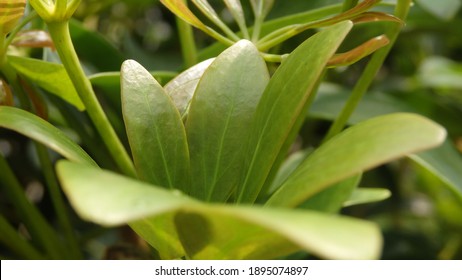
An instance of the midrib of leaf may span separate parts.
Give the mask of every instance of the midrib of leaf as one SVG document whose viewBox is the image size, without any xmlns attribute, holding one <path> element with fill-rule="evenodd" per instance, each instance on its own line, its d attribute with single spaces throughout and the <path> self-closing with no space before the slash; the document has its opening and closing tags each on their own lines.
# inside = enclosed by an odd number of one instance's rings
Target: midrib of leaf
<svg viewBox="0 0 462 280">
<path fill-rule="evenodd" d="M 176 187 L 181 187 L 179 186 L 173 186 L 169 166 L 166 160 L 164 151 L 163 147 L 164 147 L 159 135 L 158 129 L 157 125 L 155 126 L 154 127 L 155 131 L 155 135 L 154 135 L 157 142 L 161 148 L 160 150 L 161 154 L 162 161 L 165 169 L 169 186 L 168 187 L 172 189 Z M 148 98 L 147 94 L 144 94 L 145 103 L 147 104 L 149 109 L 150 115 L 154 115 L 154 112 Z M 157 177 L 156 172 L 152 172 L 157 181 L 158 181 Z M 150 129 L 149 132 L 153 133 Z"/>
<path fill-rule="evenodd" d="M 219 164 L 221 160 L 224 143 L 226 133 L 228 130 L 231 117 L 235 107 L 235 99 L 233 99 L 233 102 L 231 107 L 227 115 L 227 117 L 225 125 L 222 134 L 221 132 L 219 148 L 215 166 L 219 166 Z M 211 200 L 216 187 L 216 183 L 218 178 L 218 174 L 219 168 L 215 168 L 214 175 L 212 181 L 212 183 L 209 188 L 210 188 L 209 192 L 207 196 L 207 201 Z"/>
</svg>

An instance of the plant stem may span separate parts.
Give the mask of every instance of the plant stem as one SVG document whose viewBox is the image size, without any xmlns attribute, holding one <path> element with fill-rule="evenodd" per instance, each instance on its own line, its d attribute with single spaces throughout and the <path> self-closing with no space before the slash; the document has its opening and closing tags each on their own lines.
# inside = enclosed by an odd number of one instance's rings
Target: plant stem
<svg viewBox="0 0 462 280">
<path fill-rule="evenodd" d="M 4 192 L 13 203 L 18 211 L 18 213 L 24 223 L 31 234 L 38 242 L 48 254 L 48 257 L 55 259 L 61 259 L 62 257 L 58 237 L 42 215 L 30 202 L 24 194 L 24 190 L 3 156 L 0 153 L 0 182 L 4 187 Z"/>
<path fill-rule="evenodd" d="M 387 32 L 387 36 L 391 42 L 388 45 L 377 51 L 373 54 L 358 82 L 356 84 L 345 106 L 330 128 L 324 140 L 324 143 L 341 132 L 346 125 L 349 119 L 373 81 L 376 75 L 382 66 L 387 56 L 394 44 L 402 28 L 401 24 L 395 23 L 390 23 L 392 24 Z M 408 15 L 412 0 L 399 0 L 395 9 L 395 16 L 404 21 Z"/>
<path fill-rule="evenodd" d="M 55 175 L 52 163 L 49 156 L 48 151 L 43 145 L 36 143 L 35 145 L 39 159 L 48 189 L 51 200 L 57 216 L 58 221 L 64 233 L 67 242 L 69 246 L 69 253 L 72 258 L 77 259 L 82 259 L 82 255 L 79 249 L 79 245 L 72 226 L 67 208 L 66 208 L 59 184 Z"/>
<path fill-rule="evenodd" d="M 185 68 L 188 68 L 196 64 L 197 64 L 197 50 L 194 39 L 193 30 L 191 26 L 187 23 L 181 19 L 177 17 L 176 20 L 182 52 L 185 64 Z"/>
<path fill-rule="evenodd" d="M 80 64 L 69 33 L 68 21 L 63 22 L 48 22 L 49 31 L 62 62 L 80 97 L 85 106 L 88 113 L 91 119 L 108 148 L 112 156 L 123 173 L 131 177 L 136 177 L 136 173 L 134 168 L 133 163 L 110 123 L 97 99 L 90 82 L 86 76 Z"/>
<path fill-rule="evenodd" d="M 37 260 L 42 259 L 46 258 L 39 252 L 27 241 L 19 236 L 17 232 L 8 222 L 1 214 L 0 217 L 0 242 L 3 244 L 22 258 L 31 259 L 29 260 L 35 259 Z"/>
<path fill-rule="evenodd" d="M 342 7 L 342 12 L 344 12 L 354 7 L 358 4 L 359 0 L 345 0 Z"/>
</svg>

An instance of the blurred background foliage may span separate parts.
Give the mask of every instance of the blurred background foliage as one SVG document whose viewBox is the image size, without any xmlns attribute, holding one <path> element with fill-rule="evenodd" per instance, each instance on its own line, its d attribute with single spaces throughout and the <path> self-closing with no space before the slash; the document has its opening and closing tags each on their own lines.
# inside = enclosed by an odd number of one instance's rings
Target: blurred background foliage
<svg viewBox="0 0 462 280">
<path fill-rule="evenodd" d="M 450 161 L 446 167 L 461 173 L 462 129 L 462 0 L 416 0 L 402 33 L 370 90 L 351 119 L 351 124 L 375 115 L 399 111 L 417 112 L 435 120 L 447 128 L 449 136 L 447 151 L 450 158 L 459 158 L 452 165 Z M 386 201 L 363 206 L 354 206 L 342 210 L 347 214 L 377 221 L 381 226 L 385 240 L 382 259 L 462 259 L 462 203 L 440 186 L 446 183 L 432 175 L 409 159 L 405 159 L 376 169 L 366 174 L 361 184 L 366 187 L 388 187 L 394 195 Z M 179 72 L 184 69 L 174 16 L 156 0 L 83 0 L 71 28 L 76 49 L 89 74 L 110 71 L 119 71 L 122 61 L 129 58 L 134 59 L 150 70 Z M 318 99 L 308 113 L 308 117 L 298 141 L 300 148 L 318 144 L 328 129 L 331 121 L 341 109 L 348 95 L 364 68 L 367 58 L 347 68 L 339 68 L 329 71 L 326 81 L 321 87 Z M 75 215 L 75 222 L 88 241 L 86 251 L 88 258 L 144 258 L 147 248 L 128 231 L 113 231 L 82 223 Z M 31 147 L 26 139 L 1 130 L 0 150 L 9 157 L 14 170 L 20 170 L 24 174 L 18 175 L 27 187 L 28 195 L 52 221 L 54 213 L 40 183 L 42 179 L 35 160 L 24 160 L 24 151 L 31 155 Z M 292 0 L 276 2 L 268 18 L 272 19 L 341 2 L 333 0 Z M 375 28 L 357 26 L 343 47 L 348 49 L 348 42 L 355 44 L 382 32 L 382 23 L 374 23 Z M 278 52 L 289 52 L 308 36 L 305 32 L 278 47 Z M 103 102 L 117 102 L 117 89 L 104 86 L 101 92 Z M 195 30 L 196 41 L 200 50 L 215 43 L 211 38 L 199 31 Z M 208 0 L 228 23 L 235 27 L 221 0 Z M 14 212 L 8 210 L 12 207 L 0 196 L 0 212 L 11 214 L 6 218 L 15 221 Z M 116 109 L 111 120 L 117 128 L 117 120 L 122 120 Z M 59 124 L 61 115 L 53 113 L 53 106 L 49 117 L 57 116 L 53 121 Z M 382 6 L 378 8 L 392 13 L 393 6 Z M 243 1 L 244 9 L 250 11 L 249 1 Z M 89 139 L 97 137 L 89 128 Z M 0 246 L 0 256 L 6 254 Z M 99 157 L 104 158 L 104 150 Z M 4 140 L 13 138 L 13 142 Z"/>
</svg>

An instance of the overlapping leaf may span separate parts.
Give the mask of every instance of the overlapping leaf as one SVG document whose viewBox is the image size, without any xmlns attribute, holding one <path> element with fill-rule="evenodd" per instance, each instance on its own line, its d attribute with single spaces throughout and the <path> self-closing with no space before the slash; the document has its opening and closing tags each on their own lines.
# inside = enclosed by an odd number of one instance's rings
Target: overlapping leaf
<svg viewBox="0 0 462 280">
<path fill-rule="evenodd" d="M 239 195 L 239 200 L 243 202 L 251 202 L 256 199 L 278 153 L 292 129 L 300 114 L 304 114 L 303 109 L 312 90 L 315 86 L 328 61 L 335 52 L 353 25 L 350 21 L 345 21 L 330 27 L 311 37 L 297 48 L 277 70 L 268 85 L 256 110 L 248 152 L 248 156 L 245 163 L 248 170 L 240 184 Z"/>
<path fill-rule="evenodd" d="M 292 207 L 296 206 L 325 188 L 348 177 L 391 160 L 442 144 L 446 135 L 445 129 L 430 120 L 418 115 L 403 113 L 398 113 L 374 118 L 363 122 L 348 129 L 324 144 L 306 159 L 289 178 L 267 202 L 267 206 L 281 206 Z"/>
<path fill-rule="evenodd" d="M 96 164 L 86 153 L 84 150 L 69 138 L 61 131 L 42 119 L 28 112 L 12 107 L 0 106 L 0 126 L 17 132 L 39 142 L 60 154 L 70 160 L 77 162 L 95 166 Z"/>
<path fill-rule="evenodd" d="M 179 113 L 173 103 L 160 84 L 153 78 L 151 74 L 138 63 L 132 60 L 128 60 L 122 65 L 121 76 L 122 100 L 122 109 L 127 133 L 137 172 L 141 179 L 154 184 L 166 187 L 187 190 L 189 186 L 190 169 L 189 164 L 189 155 L 184 127 Z"/>
<path fill-rule="evenodd" d="M 257 105 L 269 79 L 269 75 L 265 62 L 255 47 L 250 41 L 242 40 L 237 43 L 218 56 L 205 72 L 198 85 L 190 107 L 186 125 L 191 157 L 193 188 L 196 192 L 195 196 L 205 200 L 224 201 L 228 198 L 231 192 L 237 185 L 243 170 L 242 165 L 245 155 L 245 149 L 248 137 L 253 131 L 250 125 Z"/>
<path fill-rule="evenodd" d="M 304 250 L 324 258 L 359 259 L 378 257 L 381 245 L 381 238 L 378 228 L 371 223 L 350 218 L 338 217 L 308 211 L 284 209 L 264 209 L 260 207 L 248 207 L 224 205 L 204 204 L 189 198 L 176 191 L 167 190 L 85 165 L 64 161 L 58 163 L 57 170 L 65 192 L 74 208 L 86 220 L 109 226 L 130 223 L 142 237 L 149 241 L 163 256 L 180 257 L 184 254 L 191 259 L 251 259 L 274 258 L 300 250 Z M 170 242 L 168 247 L 155 241 Z M 111 191 L 107 191 L 107 186 L 111 186 Z M 162 227 L 155 226 L 162 223 Z"/>
</svg>

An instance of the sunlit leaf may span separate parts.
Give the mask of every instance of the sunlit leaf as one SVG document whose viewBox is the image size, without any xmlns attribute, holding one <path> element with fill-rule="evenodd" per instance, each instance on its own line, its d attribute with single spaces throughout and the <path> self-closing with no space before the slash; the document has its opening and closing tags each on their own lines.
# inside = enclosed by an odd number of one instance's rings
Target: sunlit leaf
<svg viewBox="0 0 462 280">
<path fill-rule="evenodd" d="M 300 114 L 304 114 L 303 109 L 313 88 L 316 86 L 317 82 L 327 63 L 352 27 L 352 22 L 346 21 L 330 27 L 311 37 L 297 48 L 276 71 L 269 83 L 256 110 L 247 158 L 245 164 L 248 170 L 240 184 L 239 195 L 239 200 L 247 202 L 255 201 L 276 158 L 287 137 Z"/>
<path fill-rule="evenodd" d="M 183 72 L 178 75 L 168 83 L 166 84 L 164 88 L 166 92 L 172 99 L 182 118 L 185 118 L 189 109 L 189 105 L 196 89 L 198 83 L 203 74 L 213 61 L 215 59 L 208 59 L 190 68 Z"/>
<path fill-rule="evenodd" d="M 245 150 L 249 136 L 253 131 L 250 125 L 257 105 L 269 79 L 267 67 L 255 46 L 249 41 L 241 40 L 218 56 L 207 69 L 199 82 L 189 110 L 186 126 L 191 157 L 193 188 L 196 192 L 195 196 L 205 200 L 224 201 L 228 198 L 240 179 L 243 170 L 242 166 L 245 156 Z"/>
<path fill-rule="evenodd" d="M 398 113 L 377 117 L 360 123 L 346 130 L 331 140 L 327 142 L 310 155 L 268 201 L 266 205 L 295 207 L 310 197 L 331 185 L 355 174 L 359 173 L 400 157 L 438 146 L 443 143 L 447 133 L 444 128 L 429 120 L 419 115 L 403 113 Z"/>
<path fill-rule="evenodd" d="M 96 166 L 96 164 L 87 154 L 84 150 L 58 129 L 42 119 L 26 111 L 15 108 L 14 107 L 0 106 L 0 127 L 15 131 L 41 143 L 51 149 L 60 154 L 69 160 L 89 165 Z"/>
<path fill-rule="evenodd" d="M 109 226 L 114 226 L 128 223 L 157 250 L 167 249 L 160 255 L 181 257 L 184 252 L 189 259 L 263 259 L 280 257 L 303 249 L 321 258 L 349 259 L 378 258 L 382 242 L 378 228 L 372 223 L 351 218 L 333 216 L 305 210 L 277 209 L 243 206 L 205 204 L 186 197 L 177 191 L 172 191 L 150 185 L 113 173 L 93 168 L 89 166 L 62 161 L 57 164 L 58 174 L 64 190 L 77 213 L 86 220 Z M 169 248 L 164 244 L 160 244 L 154 241 L 171 242 Z"/>
<path fill-rule="evenodd" d="M 156 185 L 187 190 L 189 186 L 189 156 L 185 131 L 181 118 L 173 103 L 159 83 L 153 78 L 151 74 L 138 63 L 132 60 L 128 60 L 122 65 L 121 76 L 121 86 L 122 108 L 124 120 L 129 141 L 137 172 L 141 179 Z"/>
<path fill-rule="evenodd" d="M 328 67 L 334 67 L 345 66 L 353 64 L 367 56 L 373 53 L 377 50 L 389 44 L 389 39 L 385 35 L 381 35 L 369 40 L 357 47 L 347 52 L 343 53 L 336 54 L 330 59 L 328 63 Z"/>
<path fill-rule="evenodd" d="M 81 111 L 85 109 L 85 108 L 68 75 L 63 65 L 25 57 L 8 56 L 8 63 L 15 68 L 18 73 L 47 91 L 61 98 Z"/>
<path fill-rule="evenodd" d="M 390 197 L 391 196 L 391 192 L 389 190 L 381 188 L 356 188 L 351 195 L 348 200 L 346 200 L 343 204 L 344 207 L 356 205 L 361 204 L 376 202 L 384 200 Z"/>
<path fill-rule="evenodd" d="M 25 10 L 26 0 L 0 0 L 0 31 L 3 35 L 8 34 L 15 26 L 23 15 Z"/>
</svg>

